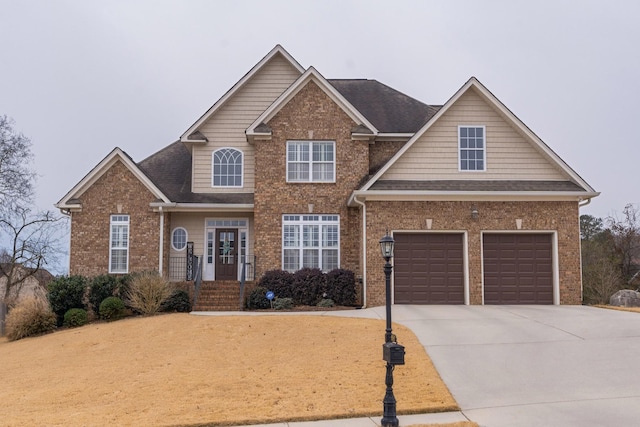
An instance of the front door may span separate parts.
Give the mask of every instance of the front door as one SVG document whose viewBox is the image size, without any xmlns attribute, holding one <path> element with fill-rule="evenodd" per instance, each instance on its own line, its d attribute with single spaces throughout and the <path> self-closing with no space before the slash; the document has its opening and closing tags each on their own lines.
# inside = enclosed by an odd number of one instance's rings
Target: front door
<svg viewBox="0 0 640 427">
<path fill-rule="evenodd" d="M 237 280 L 237 274 L 238 270 L 237 265 L 237 241 L 238 229 L 216 229 L 216 235 L 217 249 L 215 265 L 215 280 Z"/>
</svg>

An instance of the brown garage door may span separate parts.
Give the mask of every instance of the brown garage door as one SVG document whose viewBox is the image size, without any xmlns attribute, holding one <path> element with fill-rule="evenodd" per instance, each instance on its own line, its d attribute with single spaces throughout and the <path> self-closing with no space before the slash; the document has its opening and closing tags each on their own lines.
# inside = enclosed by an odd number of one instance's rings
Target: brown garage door
<svg viewBox="0 0 640 427">
<path fill-rule="evenodd" d="M 464 304 L 463 247 L 463 234 L 424 233 L 404 234 L 395 233 L 394 237 L 395 241 L 394 260 L 394 300 L 396 304 Z"/>
<path fill-rule="evenodd" d="M 484 289 L 484 304 L 553 304 L 552 244 L 552 236 L 548 234 L 483 234 Z"/>
</svg>

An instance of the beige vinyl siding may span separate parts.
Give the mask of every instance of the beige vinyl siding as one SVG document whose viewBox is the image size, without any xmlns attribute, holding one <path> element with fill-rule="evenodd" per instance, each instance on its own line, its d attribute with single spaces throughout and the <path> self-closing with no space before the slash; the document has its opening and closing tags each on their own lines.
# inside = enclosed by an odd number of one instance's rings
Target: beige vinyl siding
<svg viewBox="0 0 640 427">
<path fill-rule="evenodd" d="M 568 178 L 535 147 L 534 143 L 525 138 L 517 129 L 513 127 L 479 95 L 473 90 L 469 90 L 458 99 L 429 130 L 422 135 L 390 168 L 380 179 L 387 180 L 553 180 L 564 180 Z M 459 171 L 458 156 L 458 129 L 459 125 L 486 126 L 486 171 Z"/>
<path fill-rule="evenodd" d="M 221 192 L 253 192 L 255 185 L 254 173 L 255 159 L 253 146 L 246 142 L 245 131 L 262 112 L 272 104 L 274 100 L 296 80 L 300 74 L 291 64 L 280 55 L 276 55 L 241 88 L 199 129 L 207 138 L 209 142 L 203 146 L 194 146 L 193 157 L 193 177 L 192 184 L 194 192 L 202 193 Z M 212 152 L 223 147 L 232 147 L 243 151 L 243 188 L 234 188 L 228 189 L 212 188 Z"/>
<path fill-rule="evenodd" d="M 209 213 L 191 213 L 171 212 L 170 239 L 175 228 L 182 227 L 187 230 L 187 242 L 194 242 L 194 255 L 203 256 L 205 244 L 205 236 L 206 220 L 211 219 L 248 219 L 249 233 L 247 245 L 249 254 L 253 255 L 254 227 L 253 214 L 245 213 L 233 213 L 216 215 Z M 181 251 L 176 251 L 170 243 L 170 257 L 179 257 L 186 256 L 186 249 Z"/>
</svg>

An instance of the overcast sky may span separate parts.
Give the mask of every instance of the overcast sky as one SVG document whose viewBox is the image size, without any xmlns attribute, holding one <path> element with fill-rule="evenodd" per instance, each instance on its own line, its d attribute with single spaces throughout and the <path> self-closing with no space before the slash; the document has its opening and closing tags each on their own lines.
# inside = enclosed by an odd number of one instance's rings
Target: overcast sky
<svg viewBox="0 0 640 427">
<path fill-rule="evenodd" d="M 378 1 L 372 0 L 270 1 L 114 1 L 0 0 L 0 113 L 12 117 L 18 130 L 31 138 L 39 177 L 37 202 L 41 208 L 50 208 L 117 145 L 139 162 L 175 140 L 275 45 L 280 44 L 304 67 L 314 66 L 325 78 L 368 78 L 377 80 L 428 104 L 442 104 L 473 75 L 478 79 L 602 195 L 580 211 L 600 217 L 620 213 L 626 203 L 640 203 L 636 165 L 640 157 L 640 24 L 640 1 L 509 1 Z"/>
</svg>

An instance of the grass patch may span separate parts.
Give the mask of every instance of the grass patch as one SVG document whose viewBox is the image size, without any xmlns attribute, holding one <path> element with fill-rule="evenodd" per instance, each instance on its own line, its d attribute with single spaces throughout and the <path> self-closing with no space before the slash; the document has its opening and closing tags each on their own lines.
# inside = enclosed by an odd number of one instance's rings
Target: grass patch
<svg viewBox="0 0 640 427">
<path fill-rule="evenodd" d="M 595 305 L 595 307 L 609 309 L 613 310 L 624 311 L 640 313 L 640 307 L 623 307 L 619 306 L 603 305 Z"/>
<path fill-rule="evenodd" d="M 98 323 L 14 342 L 0 339 L 0 363 L 3 381 L 0 397 L 4 403 L 2 418 L 5 425 L 184 425 L 230 425 L 372 416 L 381 416 L 384 393 L 385 364 L 382 360 L 385 322 L 381 320 L 342 318 L 325 316 L 199 316 L 178 313 L 144 318 L 132 318 L 110 323 Z M 406 349 L 406 365 L 398 366 L 394 372 L 398 414 L 406 414 L 458 410 L 457 404 L 435 370 L 423 347 L 411 331 L 400 325 L 394 325 L 394 331 Z"/>
</svg>

